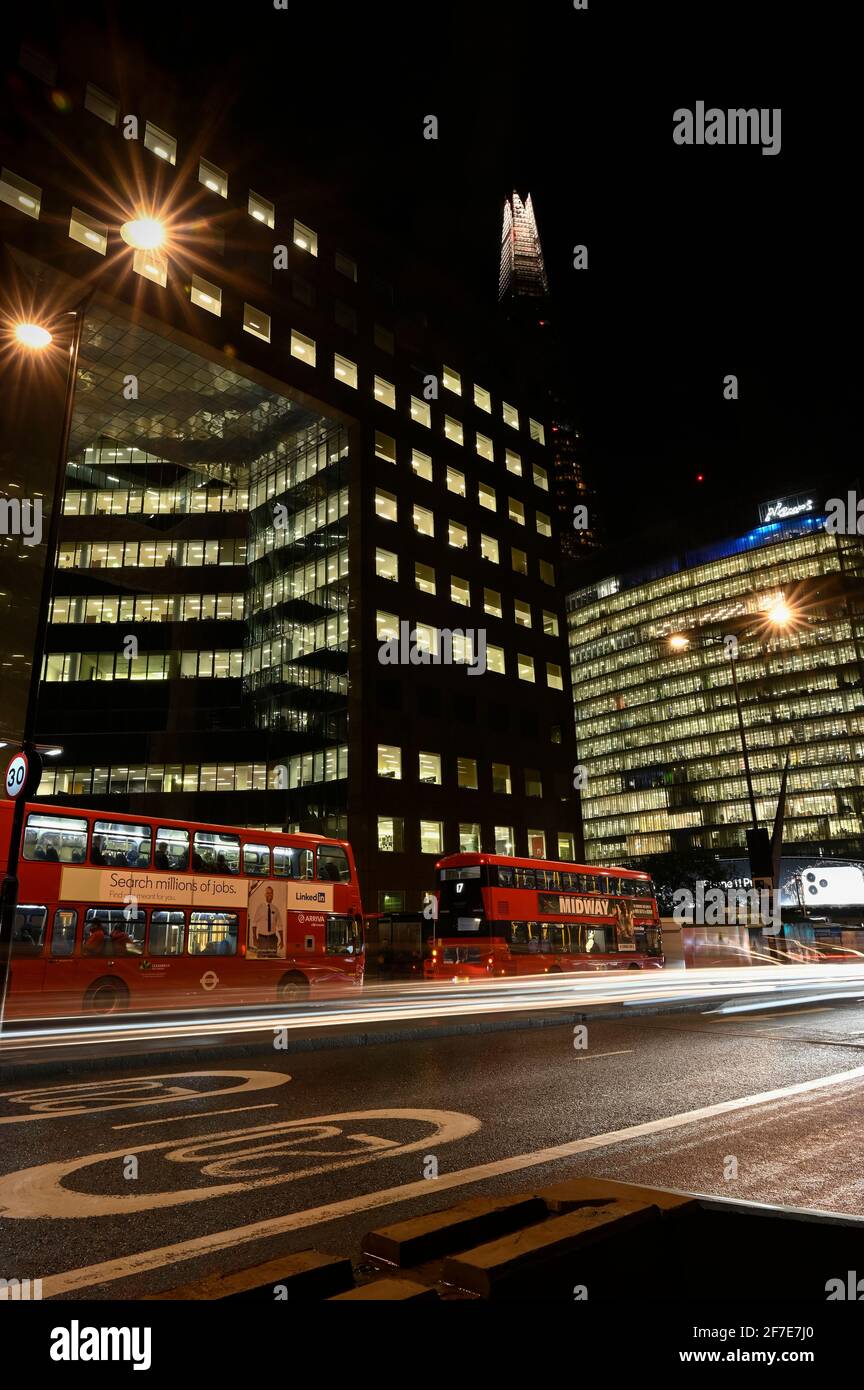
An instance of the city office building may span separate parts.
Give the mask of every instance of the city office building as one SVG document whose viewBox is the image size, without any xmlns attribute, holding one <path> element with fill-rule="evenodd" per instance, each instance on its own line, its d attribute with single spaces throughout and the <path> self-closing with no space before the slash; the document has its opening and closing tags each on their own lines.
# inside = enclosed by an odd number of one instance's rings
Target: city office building
<svg viewBox="0 0 864 1390">
<path fill-rule="evenodd" d="M 828 534 L 819 498 L 812 494 L 763 505 L 759 524 L 745 534 L 665 559 L 636 572 L 612 574 L 569 595 L 567 605 L 586 853 L 592 862 L 626 862 L 657 853 L 694 849 L 742 854 L 751 817 L 733 687 L 733 666 L 737 679 L 759 824 L 772 826 L 786 754 L 790 757 L 784 841 L 788 854 L 861 855 L 864 792 L 864 548 L 859 536 Z"/>
<path fill-rule="evenodd" d="M 34 303 L 68 307 L 86 296 L 54 595 L 40 703 L 40 737 L 63 748 L 39 787 L 41 797 L 176 817 L 346 835 L 353 841 L 368 907 L 416 909 L 432 885 L 435 858 L 462 848 L 577 859 L 582 848 L 571 780 L 573 737 L 563 598 L 556 567 L 552 464 L 542 388 L 533 388 L 517 337 L 473 311 L 452 319 L 434 270 L 414 265 L 373 228 L 352 225 L 337 196 L 301 199 L 285 167 L 247 160 L 248 139 L 201 146 L 193 95 L 137 59 L 113 66 L 107 42 L 52 54 L 24 46 L 10 88 L 17 94 L 0 138 L 0 234 L 15 275 Z M 142 208 L 164 226 L 163 246 L 128 245 Z M 16 629 L 17 595 L 3 596 L 4 645 L 26 663 Z M 124 138 L 128 112 L 138 112 L 137 139 Z"/>
</svg>

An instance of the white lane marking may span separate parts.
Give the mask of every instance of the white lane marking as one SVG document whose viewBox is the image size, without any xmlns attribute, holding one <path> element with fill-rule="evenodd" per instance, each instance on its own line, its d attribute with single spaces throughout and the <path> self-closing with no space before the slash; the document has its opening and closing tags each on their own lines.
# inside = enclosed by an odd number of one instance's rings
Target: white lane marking
<svg viewBox="0 0 864 1390">
<path fill-rule="evenodd" d="M 240 1245 L 305 1229 L 364 1211 L 430 1195 L 562 1159 L 739 1110 L 864 1079 L 864 1066 L 851 1070 L 652 1121 L 450 1173 L 352 1197 L 307 1210 L 268 1219 L 53 1275 L 43 1279 L 43 1298 L 93 1287 L 205 1255 L 234 1252 Z"/>
<path fill-rule="evenodd" d="M 328 1171 L 356 1166 L 419 1150 L 434 1152 L 436 1147 L 477 1132 L 482 1123 L 474 1116 L 446 1110 L 386 1108 L 269 1122 L 264 1125 L 138 1144 L 134 1148 L 135 1156 L 154 1155 L 170 1163 L 191 1165 L 207 1178 L 232 1178 L 236 1181 L 199 1187 L 183 1186 L 128 1195 L 76 1189 L 66 1182 L 83 1172 L 127 1157 L 128 1147 L 8 1172 L 0 1177 L 0 1216 L 17 1219 L 66 1218 L 90 1219 L 108 1215 L 122 1215 L 223 1198 L 233 1194 L 280 1185 Z M 406 1141 L 349 1129 L 350 1122 L 368 1123 L 375 1120 L 394 1121 L 427 1127 L 421 1137 Z M 279 1159 L 289 1163 L 305 1157 L 324 1160 L 279 1172 Z M 148 1173 L 159 1166 L 148 1160 Z M 98 1185 L 99 1174 L 88 1176 Z"/>
<path fill-rule="evenodd" d="M 0 1092 L 0 1102 L 29 1108 L 28 1113 L 0 1116 L 0 1125 L 54 1119 L 148 1105 L 178 1103 L 187 1101 L 218 1099 L 235 1094 L 275 1088 L 291 1081 L 291 1074 L 270 1071 L 222 1069 L 198 1071 L 186 1070 L 181 1072 L 26 1088 Z M 188 1078 L 239 1079 L 241 1083 L 216 1090 L 202 1090 L 165 1083 Z"/>
<path fill-rule="evenodd" d="M 598 1053 L 586 1053 L 583 1055 L 576 1055 L 574 1060 L 581 1061 L 593 1060 L 597 1058 L 620 1055 L 628 1055 L 633 1053 L 635 1049 L 625 1049 Z"/>
<path fill-rule="evenodd" d="M 264 1108 L 278 1108 L 278 1102 L 269 1102 L 252 1106 L 240 1107 L 205 1112 L 194 1115 L 185 1114 L 172 1117 L 164 1117 L 157 1119 L 152 1119 L 111 1126 L 112 1130 L 117 1131 L 139 1127 L 143 1127 L 185 1121 L 229 1114 L 243 1113 Z"/>
</svg>

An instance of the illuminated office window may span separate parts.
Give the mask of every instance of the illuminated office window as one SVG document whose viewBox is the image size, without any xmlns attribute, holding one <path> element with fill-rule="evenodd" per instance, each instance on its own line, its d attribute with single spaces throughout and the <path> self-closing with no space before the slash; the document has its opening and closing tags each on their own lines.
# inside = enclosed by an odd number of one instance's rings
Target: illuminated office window
<svg viewBox="0 0 864 1390">
<path fill-rule="evenodd" d="M 414 530 L 422 535 L 430 537 L 434 536 L 434 516 L 432 512 L 415 504 L 412 513 Z"/>
<path fill-rule="evenodd" d="M 576 858 L 575 849 L 575 835 L 571 832 L 563 832 L 559 831 L 557 836 L 558 844 L 558 859 L 561 861 L 575 862 Z"/>
<path fill-rule="evenodd" d="M 146 121 L 145 127 L 144 146 L 171 165 L 176 165 L 177 144 L 176 139 L 150 121 Z"/>
<path fill-rule="evenodd" d="M 410 411 L 412 420 L 426 427 L 431 428 L 431 410 L 428 403 L 412 395 L 410 399 Z"/>
<path fill-rule="evenodd" d="M 334 377 L 349 387 L 357 389 L 358 383 L 358 369 L 356 363 L 338 353 L 334 353 Z"/>
<path fill-rule="evenodd" d="M 378 816 L 377 821 L 377 829 L 378 851 L 383 852 L 401 852 L 404 847 L 404 821 L 400 818 L 384 817 Z"/>
<path fill-rule="evenodd" d="M 446 481 L 447 489 L 455 494 L 464 498 L 466 494 L 466 481 L 464 473 L 450 467 L 448 467 L 446 473 Z"/>
<path fill-rule="evenodd" d="M 526 627 L 531 627 L 531 609 L 529 604 L 518 599 L 514 599 L 514 616 L 517 624 Z"/>
<path fill-rule="evenodd" d="M 460 445 L 463 445 L 464 441 L 463 427 L 460 421 L 445 415 L 445 427 L 444 431 L 447 439 Z"/>
<path fill-rule="evenodd" d="M 398 582 L 398 558 L 396 554 L 376 547 L 376 577 Z"/>
<path fill-rule="evenodd" d="M 505 452 L 505 461 L 507 470 L 518 476 L 522 476 L 522 461 L 520 455 L 508 449 Z"/>
<path fill-rule="evenodd" d="M 167 257 L 163 254 L 156 250 L 145 250 L 139 249 L 134 252 L 133 259 L 133 272 L 163 288 L 167 283 Z"/>
<path fill-rule="evenodd" d="M 563 680 L 561 667 L 558 664 L 546 662 L 547 685 L 551 688 L 559 690 L 563 690 Z"/>
<path fill-rule="evenodd" d="M 487 669 L 498 674 L 505 674 L 505 654 L 503 648 L 491 645 L 487 645 Z"/>
<path fill-rule="evenodd" d="M 422 592 L 435 595 L 436 591 L 436 578 L 434 568 L 427 565 L 415 562 L 415 587 Z"/>
<path fill-rule="evenodd" d="M 414 449 L 411 456 L 412 462 L 412 469 L 415 475 L 426 481 L 433 482 L 433 469 L 432 460 L 430 456 L 418 450 Z"/>
<path fill-rule="evenodd" d="M 396 780 L 401 780 L 401 748 L 397 746 L 377 744 L 377 772 L 379 777 L 384 777 Z"/>
<path fill-rule="evenodd" d="M 399 619 L 397 615 L 378 610 L 376 614 L 376 637 L 379 642 L 388 641 L 399 637 Z"/>
<path fill-rule="evenodd" d="M 439 754 L 420 752 L 418 756 L 418 769 L 420 782 L 427 785 L 442 785 L 442 775 L 441 758 Z"/>
<path fill-rule="evenodd" d="M 533 480 L 536 486 L 548 492 L 548 475 L 546 470 L 535 463 L 532 467 Z"/>
<path fill-rule="evenodd" d="M 527 832 L 528 848 L 528 857 L 532 857 L 542 859 L 546 859 L 546 839 L 545 832 L 541 829 L 531 829 L 529 828 Z"/>
<path fill-rule="evenodd" d="M 542 619 L 543 631 L 545 635 L 559 636 L 559 622 L 556 614 L 547 610 L 543 610 Z"/>
<path fill-rule="evenodd" d="M 512 826 L 494 826 L 495 849 L 494 853 L 498 855 L 511 857 L 515 856 L 515 843 L 514 830 Z"/>
<path fill-rule="evenodd" d="M 443 823 L 439 821 L 420 820 L 420 853 L 439 855 L 443 854 Z"/>
<path fill-rule="evenodd" d="M 497 539 L 487 536 L 481 534 L 481 558 L 485 559 L 495 564 L 499 564 L 499 544 Z"/>
<path fill-rule="evenodd" d="M 524 771 L 525 796 L 541 799 L 543 794 L 541 773 L 537 769 L 527 768 Z"/>
<path fill-rule="evenodd" d="M 519 415 L 517 409 L 505 402 L 502 402 L 502 412 L 503 418 L 506 424 L 518 430 L 519 426 Z"/>
<path fill-rule="evenodd" d="M 70 219 L 69 232 L 69 237 L 100 255 L 106 255 L 108 230 L 106 226 L 79 209 L 73 207 Z"/>
<path fill-rule="evenodd" d="M 293 226 L 293 243 L 301 250 L 317 258 L 318 252 L 318 241 L 317 234 L 311 229 L 295 219 Z"/>
<path fill-rule="evenodd" d="M 199 162 L 199 182 L 213 192 L 224 198 L 228 196 L 228 183 L 227 174 L 217 166 L 202 158 Z"/>
<path fill-rule="evenodd" d="M 459 788 L 477 790 L 478 786 L 477 763 L 476 759 L 459 757 L 457 761 L 457 784 Z"/>
<path fill-rule="evenodd" d="M 222 298 L 221 288 L 199 276 L 193 274 L 191 280 L 190 297 L 192 304 L 205 310 L 217 316 L 221 316 Z"/>
<path fill-rule="evenodd" d="M 316 366 L 316 345 L 314 340 L 295 329 L 291 329 L 290 350 L 292 356 L 299 359 L 305 364 L 312 367 Z"/>
<path fill-rule="evenodd" d="M 502 602 L 500 593 L 488 588 L 484 588 L 484 612 L 488 615 L 500 618 L 502 617 Z"/>
<path fill-rule="evenodd" d="M 390 382 L 377 375 L 374 378 L 374 384 L 373 389 L 376 400 L 381 404 L 391 408 L 395 409 L 396 405 L 396 395 L 395 386 Z"/>
<path fill-rule="evenodd" d="M 535 679 L 534 662 L 532 657 L 519 653 L 517 656 L 517 670 L 519 679 L 529 682 L 534 683 Z"/>
<path fill-rule="evenodd" d="M 494 461 L 494 448 L 492 440 L 478 432 L 476 435 L 476 452 L 482 457 L 490 461 Z"/>
<path fill-rule="evenodd" d="M 476 823 L 460 823 L 458 828 L 459 834 L 459 853 L 480 853 L 480 825 Z"/>
<path fill-rule="evenodd" d="M 448 523 L 448 544 L 454 548 L 466 548 L 468 544 L 468 532 L 465 526 L 451 520 Z"/>
<path fill-rule="evenodd" d="M 393 464 L 397 463 L 396 446 L 396 442 L 394 438 L 380 431 L 375 431 L 375 456 Z"/>
<path fill-rule="evenodd" d="M 395 495 L 380 489 L 376 489 L 375 496 L 375 507 L 376 515 L 381 519 L 394 522 L 397 520 L 397 499 Z"/>
<path fill-rule="evenodd" d="M 249 304 L 244 304 L 243 326 L 244 330 L 266 342 L 270 343 L 271 320 L 269 315 Z"/>
<path fill-rule="evenodd" d="M 545 434 L 544 425 L 529 417 L 529 427 L 530 437 L 532 441 L 545 446 Z"/>
<path fill-rule="evenodd" d="M 536 514 L 536 525 L 538 533 L 545 537 L 551 537 L 552 533 L 551 520 L 547 514 L 537 511 Z"/>
<path fill-rule="evenodd" d="M 508 514 L 509 520 L 523 526 L 525 525 L 525 512 L 523 504 L 512 497 L 508 499 Z"/>
<path fill-rule="evenodd" d="M 527 575 L 528 571 L 527 553 L 515 547 L 511 547 L 511 563 L 513 571 L 522 575 Z"/>
<path fill-rule="evenodd" d="M 0 200 L 26 215 L 38 220 L 41 207 L 41 188 L 26 180 L 4 167 L 0 176 Z"/>
<path fill-rule="evenodd" d="M 480 506 L 492 511 L 497 510 L 497 503 L 495 489 L 481 482 L 478 485 L 478 499 Z"/>
<path fill-rule="evenodd" d="M 511 769 L 509 765 L 497 763 L 492 763 L 492 775 L 493 793 L 512 795 Z"/>
<path fill-rule="evenodd" d="M 488 391 L 474 383 L 474 405 L 488 413 L 491 413 L 492 407 L 491 397 Z"/>
<path fill-rule="evenodd" d="M 470 586 L 469 581 L 456 576 L 451 576 L 451 601 L 464 606 L 470 606 Z"/>
<path fill-rule="evenodd" d="M 445 365 L 442 371 L 442 381 L 445 388 L 458 395 L 462 394 L 461 376 L 457 371 Z"/>
</svg>

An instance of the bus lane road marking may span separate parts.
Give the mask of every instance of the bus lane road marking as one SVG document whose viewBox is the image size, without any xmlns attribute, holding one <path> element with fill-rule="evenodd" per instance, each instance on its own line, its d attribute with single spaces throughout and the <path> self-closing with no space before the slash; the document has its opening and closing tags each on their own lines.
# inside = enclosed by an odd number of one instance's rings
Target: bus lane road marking
<svg viewBox="0 0 864 1390">
<path fill-rule="evenodd" d="M 193 1070 L 139 1077 L 26 1088 L 0 1092 L 0 1108 L 21 1107 L 24 1113 L 0 1114 L 0 1125 L 70 1117 L 149 1105 L 218 1099 L 228 1096 L 274 1088 L 291 1082 L 291 1075 L 268 1070 Z M 202 1078 L 235 1079 L 239 1084 L 213 1089 L 202 1089 L 169 1083 Z"/>
<path fill-rule="evenodd" d="M 43 1297 L 51 1297 L 141 1275 L 166 1266 L 172 1266 L 197 1257 L 223 1252 L 230 1255 L 244 1244 L 285 1235 L 367 1211 L 428 1196 L 560 1160 L 737 1111 L 864 1080 L 864 1066 L 850 1070 L 678 1114 L 449 1173 L 440 1173 L 436 1180 L 425 1179 L 344 1199 L 306 1210 L 282 1215 L 52 1275 L 43 1279 Z M 480 1125 L 469 1116 L 455 1117 L 471 1122 L 468 1132 L 474 1132 Z"/>
<path fill-rule="evenodd" d="M 180 1186 L 137 1193 L 105 1192 L 101 1164 L 115 1174 L 129 1148 L 105 1151 L 10 1172 L 0 1177 L 0 1216 L 8 1218 L 61 1219 L 124 1215 L 186 1205 L 275 1186 L 336 1169 L 361 1166 L 374 1161 L 440 1146 L 477 1131 L 481 1122 L 473 1116 L 442 1110 L 406 1110 L 389 1108 L 274 1121 L 258 1126 L 151 1142 L 134 1147 L 135 1156 L 154 1155 L 173 1165 L 185 1165 L 211 1180 L 206 1186 Z M 68 1184 L 73 1175 L 96 1168 L 88 1177 L 98 1190 L 83 1190 Z M 148 1171 L 175 1183 L 185 1175 L 183 1168 L 160 1173 L 158 1164 L 148 1161 Z M 419 1137 L 407 1141 L 397 1132 L 406 1123 L 423 1128 Z M 368 1133 L 366 1127 L 377 1120 L 383 1133 Z"/>
<path fill-rule="evenodd" d="M 182 1114 L 177 1116 L 152 1118 L 135 1122 L 130 1122 L 111 1126 L 113 1131 L 123 1131 L 140 1127 L 148 1127 L 165 1124 L 185 1122 L 194 1117 L 187 1114 Z M 231 1114 L 247 1113 L 254 1110 L 260 1110 L 266 1108 L 279 1108 L 278 1102 L 262 1103 L 255 1105 L 229 1108 L 205 1112 L 206 1118 Z"/>
</svg>

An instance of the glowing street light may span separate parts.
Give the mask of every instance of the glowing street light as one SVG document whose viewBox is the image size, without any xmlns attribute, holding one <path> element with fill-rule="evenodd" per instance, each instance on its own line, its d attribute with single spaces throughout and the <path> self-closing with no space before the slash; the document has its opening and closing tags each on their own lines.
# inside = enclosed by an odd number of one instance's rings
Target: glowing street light
<svg viewBox="0 0 864 1390">
<path fill-rule="evenodd" d="M 779 627 L 785 627 L 795 620 L 797 615 L 794 609 L 781 597 L 767 611 L 767 619 L 772 626 Z"/>
<path fill-rule="evenodd" d="M 166 230 L 163 222 L 156 218 L 150 217 L 139 217 L 127 221 L 121 226 L 120 233 L 123 241 L 135 250 L 155 250 L 161 247 L 166 239 Z"/>
<path fill-rule="evenodd" d="M 14 334 L 17 341 L 23 346 L 30 350 L 41 350 L 49 346 L 52 341 L 52 334 L 46 329 L 38 324 L 30 322 L 21 322 L 15 325 Z"/>
<path fill-rule="evenodd" d="M 690 645 L 690 639 L 682 634 L 673 634 L 669 639 L 669 645 L 673 650 L 680 651 L 687 649 Z"/>
</svg>

